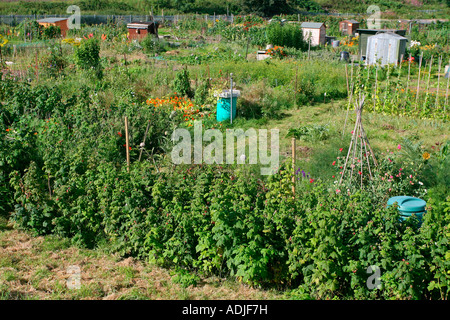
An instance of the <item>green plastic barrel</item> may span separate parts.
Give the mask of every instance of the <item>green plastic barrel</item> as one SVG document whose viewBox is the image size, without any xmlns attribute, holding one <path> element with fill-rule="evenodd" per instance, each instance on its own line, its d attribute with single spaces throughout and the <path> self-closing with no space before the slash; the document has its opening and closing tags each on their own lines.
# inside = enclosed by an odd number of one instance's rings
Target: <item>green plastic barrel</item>
<svg viewBox="0 0 450 320">
<path fill-rule="evenodd" d="M 224 98 L 222 97 L 218 99 L 217 106 L 217 121 L 221 121 L 230 120 L 230 112 L 231 98 Z M 232 106 L 233 107 L 232 114 L 232 119 L 234 120 L 236 116 L 236 107 L 237 97 L 233 97 Z"/>
<path fill-rule="evenodd" d="M 387 207 L 389 207 L 395 203 L 397 203 L 400 216 L 400 220 L 403 221 L 412 216 L 413 214 L 416 215 L 420 222 L 422 222 L 422 218 L 426 211 L 426 202 L 423 200 L 415 197 L 407 196 L 397 196 L 389 199 L 387 203 Z"/>
</svg>

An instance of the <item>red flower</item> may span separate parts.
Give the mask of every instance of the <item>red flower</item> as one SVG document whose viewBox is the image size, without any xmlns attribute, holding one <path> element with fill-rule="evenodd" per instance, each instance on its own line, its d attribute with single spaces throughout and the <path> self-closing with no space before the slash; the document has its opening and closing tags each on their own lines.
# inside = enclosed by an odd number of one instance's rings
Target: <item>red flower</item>
<svg viewBox="0 0 450 320">
<path fill-rule="evenodd" d="M 358 174 L 361 175 L 363 173 L 360 171 L 358 171 Z"/>
<path fill-rule="evenodd" d="M 314 179 L 310 179 L 310 183 L 313 183 L 314 181 Z"/>
<path fill-rule="evenodd" d="M 335 165 L 336 163 L 336 161 L 333 161 L 332 165 Z"/>
<path fill-rule="evenodd" d="M 122 136 L 121 132 L 116 133 L 121 137 L 122 137 Z"/>
<path fill-rule="evenodd" d="M 343 148 L 340 148 L 339 151 L 342 152 L 343 150 Z"/>
</svg>

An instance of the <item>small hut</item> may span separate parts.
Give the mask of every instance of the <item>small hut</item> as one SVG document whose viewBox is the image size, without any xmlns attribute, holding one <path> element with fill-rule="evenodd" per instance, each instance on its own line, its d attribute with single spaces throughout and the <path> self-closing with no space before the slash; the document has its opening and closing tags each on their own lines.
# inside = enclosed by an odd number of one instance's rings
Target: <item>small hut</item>
<svg viewBox="0 0 450 320">
<path fill-rule="evenodd" d="M 59 27 L 61 31 L 61 36 L 64 37 L 66 36 L 66 32 L 68 29 L 68 18 L 47 18 L 38 20 L 37 19 L 37 23 L 45 28 L 52 26 Z"/>
<path fill-rule="evenodd" d="M 397 65 L 401 61 L 401 57 L 404 56 L 406 48 L 407 38 L 394 33 L 381 33 L 368 37 L 366 56 L 366 64 L 370 65 L 379 63 L 380 65 L 393 64 Z"/>
<path fill-rule="evenodd" d="M 310 37 L 311 45 L 311 46 L 324 45 L 326 41 L 326 27 L 324 23 L 307 22 L 303 22 L 301 25 L 302 30 L 305 41 L 308 41 Z"/>
<path fill-rule="evenodd" d="M 342 34 L 347 35 L 354 35 L 356 31 L 359 27 L 359 22 L 355 20 L 351 19 L 349 20 L 344 20 L 339 23 L 339 29 Z"/>
<path fill-rule="evenodd" d="M 384 29 L 357 29 L 356 31 L 359 35 L 358 51 L 359 55 L 359 59 L 365 59 L 366 57 L 367 45 L 367 41 L 369 37 L 375 35 L 379 33 L 388 32 L 395 33 L 401 36 L 405 36 L 406 34 L 406 30 Z"/>
<path fill-rule="evenodd" d="M 134 39 L 141 40 L 147 36 L 148 34 L 152 34 L 156 36 L 157 38 L 158 34 L 158 23 L 156 22 L 132 22 L 128 24 L 127 25 L 130 40 L 131 39 Z"/>
</svg>

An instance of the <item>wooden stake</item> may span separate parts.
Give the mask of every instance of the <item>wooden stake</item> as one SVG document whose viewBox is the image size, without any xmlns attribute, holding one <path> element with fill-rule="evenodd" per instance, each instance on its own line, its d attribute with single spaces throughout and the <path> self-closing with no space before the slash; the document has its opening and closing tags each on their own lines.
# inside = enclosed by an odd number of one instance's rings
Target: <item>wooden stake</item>
<svg viewBox="0 0 450 320">
<path fill-rule="evenodd" d="M 402 63 L 400 62 L 400 64 L 398 74 L 396 88 L 396 104 L 398 107 L 399 92 L 400 88 L 399 88 L 401 73 L 402 67 Z M 400 61 L 404 61 L 403 60 L 403 55 L 402 53 Z"/>
<path fill-rule="evenodd" d="M 437 108 L 439 101 L 439 95 L 440 79 L 440 75 L 442 60 L 442 56 L 439 57 L 438 66 L 438 75 L 437 88 L 436 95 L 435 108 Z"/>
<path fill-rule="evenodd" d="M 376 66 L 375 81 L 375 86 L 374 97 L 373 110 L 375 113 L 376 105 L 377 96 L 378 82 L 378 66 L 376 63 L 375 68 Z"/>
<path fill-rule="evenodd" d="M 295 172 L 296 154 L 296 141 L 295 137 L 293 138 L 292 139 L 292 169 L 293 173 L 292 180 L 292 188 L 293 196 L 295 196 Z"/>
<path fill-rule="evenodd" d="M 36 70 L 36 78 L 38 83 L 39 81 L 39 77 L 38 62 L 38 52 L 36 48 L 36 55 L 35 53 L 36 60 L 35 58 L 36 62 L 35 68 Z"/>
<path fill-rule="evenodd" d="M 433 56 L 431 56 L 431 58 L 429 66 L 429 72 L 427 84 L 426 93 L 425 101 L 423 106 L 425 109 L 426 105 L 428 99 L 429 93 L 429 88 L 431 77 L 431 72 L 433 61 Z"/>
<path fill-rule="evenodd" d="M 348 91 L 350 91 L 349 86 L 349 81 L 348 68 L 346 63 L 345 66 L 345 70 L 346 78 L 347 92 L 348 96 L 350 92 Z"/>
<path fill-rule="evenodd" d="M 445 115 L 446 107 L 448 104 L 448 94 L 450 79 L 450 74 L 449 77 L 447 79 L 446 91 L 445 98 L 444 109 L 444 113 Z M 449 61 L 449 68 L 450 68 L 450 59 Z M 450 73 L 450 69 L 448 71 L 448 73 Z"/>
<path fill-rule="evenodd" d="M 407 88 L 409 88 L 410 75 L 411 65 L 411 53 L 409 54 L 408 69 L 408 73 L 407 84 Z"/>
<path fill-rule="evenodd" d="M 295 77 L 295 85 L 294 100 L 294 104 L 295 108 L 298 108 L 297 103 L 297 98 L 298 82 L 298 65 L 297 65 Z"/>
<path fill-rule="evenodd" d="M 423 52 L 422 51 L 419 60 L 419 69 L 418 80 L 417 87 L 416 100 L 415 111 L 417 108 L 419 96 L 420 86 L 420 77 L 422 61 L 423 56 Z"/>
<path fill-rule="evenodd" d="M 383 105 L 383 112 L 385 111 L 385 107 L 387 98 L 387 93 L 389 89 L 390 92 L 390 57 L 391 45 L 389 42 L 388 50 L 388 54 L 387 61 L 388 65 L 387 76 L 387 80 L 385 90 Z"/>
<path fill-rule="evenodd" d="M 249 44 L 251 39 L 250 36 L 248 36 L 246 49 L 246 53 L 245 57 L 247 57 L 244 59 L 248 60 L 248 56 Z"/>
<path fill-rule="evenodd" d="M 125 117 L 125 125 L 126 143 L 126 150 L 127 168 L 128 173 L 129 171 L 130 162 L 129 147 L 129 142 L 128 125 L 128 117 Z"/>
</svg>

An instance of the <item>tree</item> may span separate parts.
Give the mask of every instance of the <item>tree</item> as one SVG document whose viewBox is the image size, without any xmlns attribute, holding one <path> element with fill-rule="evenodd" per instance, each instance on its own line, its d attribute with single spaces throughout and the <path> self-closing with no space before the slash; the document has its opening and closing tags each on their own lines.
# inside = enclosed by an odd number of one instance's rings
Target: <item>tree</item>
<svg viewBox="0 0 450 320">
<path fill-rule="evenodd" d="M 287 0 L 240 0 L 242 10 L 244 14 L 254 14 L 267 17 L 283 13 L 289 13 L 291 10 Z"/>
</svg>

